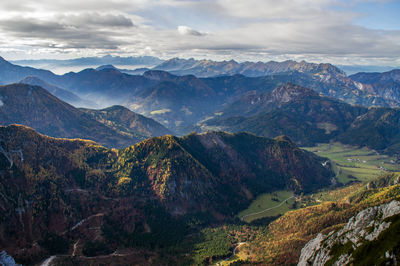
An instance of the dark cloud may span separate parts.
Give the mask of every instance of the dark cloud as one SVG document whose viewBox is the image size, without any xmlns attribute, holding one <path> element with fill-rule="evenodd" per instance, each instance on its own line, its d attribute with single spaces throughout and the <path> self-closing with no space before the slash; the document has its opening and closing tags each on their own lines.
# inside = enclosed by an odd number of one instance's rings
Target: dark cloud
<svg viewBox="0 0 400 266">
<path fill-rule="evenodd" d="M 102 14 L 95 12 L 91 13 L 84 13 L 73 15 L 63 15 L 58 18 L 67 25 L 71 25 L 81 27 L 95 26 L 110 27 L 134 27 L 132 20 L 120 14 L 116 15 L 110 14 Z"/>
<path fill-rule="evenodd" d="M 0 20 L 0 28 L 8 32 L 12 35 L 19 38 L 23 38 L 41 40 L 41 43 L 54 43 L 49 47 L 79 48 L 116 49 L 125 42 L 118 39 L 118 33 L 113 31 L 108 31 L 101 27 L 95 29 L 93 24 L 89 25 L 74 25 L 51 21 L 46 21 L 22 18 L 13 18 L 15 19 L 4 20 Z"/>
</svg>

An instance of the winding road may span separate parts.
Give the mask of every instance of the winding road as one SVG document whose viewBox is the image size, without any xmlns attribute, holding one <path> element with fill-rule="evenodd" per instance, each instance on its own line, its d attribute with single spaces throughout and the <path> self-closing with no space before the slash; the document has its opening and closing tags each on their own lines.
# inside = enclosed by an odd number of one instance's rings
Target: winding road
<svg viewBox="0 0 400 266">
<path fill-rule="evenodd" d="M 232 258 L 237 254 L 237 249 L 241 246 L 247 243 L 245 242 L 239 242 L 241 243 L 237 243 L 237 244 L 233 251 L 231 256 L 223 260 L 224 261 L 228 261 Z M 222 262 L 220 261 L 221 262 L 217 262 L 217 265 L 220 266 Z"/>
<path fill-rule="evenodd" d="M 273 209 L 280 207 L 282 205 L 288 200 L 295 197 L 296 196 L 292 196 L 284 200 L 279 204 L 273 207 L 268 208 L 261 211 L 248 214 L 241 217 L 240 220 L 242 220 L 246 217 L 255 215 L 260 214 Z"/>
</svg>

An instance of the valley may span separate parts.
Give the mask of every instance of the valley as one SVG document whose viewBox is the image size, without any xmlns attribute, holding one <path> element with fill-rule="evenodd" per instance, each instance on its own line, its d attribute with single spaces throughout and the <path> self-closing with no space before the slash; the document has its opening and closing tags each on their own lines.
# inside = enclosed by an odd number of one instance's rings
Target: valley
<svg viewBox="0 0 400 266">
<path fill-rule="evenodd" d="M 305 247 L 318 236 L 340 229 L 354 216 L 369 208 L 392 208 L 400 198 L 399 183 L 400 111 L 397 107 L 399 100 L 391 88 L 386 94 L 379 91 L 389 78 L 396 79 L 396 71 L 379 75 L 355 75 L 353 80 L 334 65 L 289 61 L 254 64 L 248 62 L 171 59 L 160 62 L 159 66 L 135 74 L 110 66 L 57 75 L 49 71 L 14 65 L 4 60 L 0 60 L 0 103 L 0 246 L 18 262 L 29 265 L 44 263 L 48 265 L 128 265 L 225 265 L 258 264 L 277 265 L 297 263 Z M 398 243 L 393 240 L 386 251 L 396 258 Z M 397 230 L 397 216 L 392 216 L 393 229 Z M 323 254 L 337 253 L 334 245 Z M 360 257 L 353 246 L 354 258 Z M 339 257 L 331 255 L 332 262 Z M 112 102 L 119 105 L 108 106 Z"/>
<path fill-rule="evenodd" d="M 319 155 L 320 156 L 329 158 L 333 162 L 338 181 L 344 184 L 351 182 L 363 182 L 370 181 L 377 178 L 387 172 L 400 172 L 400 165 L 396 157 L 383 154 L 380 154 L 374 150 L 366 148 L 361 148 L 356 146 L 346 145 L 339 143 L 331 143 L 329 144 L 319 144 L 314 147 L 305 147 L 305 149 Z"/>
<path fill-rule="evenodd" d="M 288 191 L 278 191 L 271 193 L 266 193 L 259 196 L 254 200 L 246 210 L 241 211 L 238 216 L 241 220 L 250 223 L 254 220 L 260 219 L 266 217 L 276 217 L 283 214 L 291 209 L 297 208 L 294 206 L 296 199 L 292 192 Z"/>
</svg>

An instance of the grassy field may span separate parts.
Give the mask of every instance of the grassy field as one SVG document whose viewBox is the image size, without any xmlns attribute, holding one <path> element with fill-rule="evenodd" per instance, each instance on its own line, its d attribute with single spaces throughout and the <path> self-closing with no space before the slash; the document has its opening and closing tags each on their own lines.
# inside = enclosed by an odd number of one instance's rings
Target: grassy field
<svg viewBox="0 0 400 266">
<path fill-rule="evenodd" d="M 295 198 L 290 198 L 293 196 L 293 192 L 289 191 L 275 191 L 277 192 L 263 194 L 258 197 L 252 202 L 248 208 L 242 211 L 237 216 L 241 218 L 246 222 L 250 222 L 254 220 L 266 217 L 271 217 L 284 214 L 286 212 L 292 207 L 295 202 Z M 289 198 L 289 200 L 284 201 Z"/>
<path fill-rule="evenodd" d="M 336 143 L 320 144 L 314 147 L 304 148 L 322 157 L 327 157 L 333 164 L 333 168 L 337 175 L 338 181 L 344 184 L 348 184 L 352 181 L 369 181 L 377 178 L 383 174 L 392 171 L 400 171 L 400 164 L 396 163 L 395 158 L 379 154 L 375 151 L 367 148 L 362 148 Z M 257 219 L 281 215 L 294 208 L 295 198 L 290 198 L 294 192 L 286 191 L 278 191 L 273 193 L 265 193 L 256 198 L 245 210 L 241 211 L 238 215 L 242 220 L 249 223 Z M 311 201 L 315 203 L 334 200 L 345 197 L 352 191 L 360 189 L 363 185 L 359 184 L 352 185 L 352 186 L 332 191 L 326 191 L 313 194 Z M 302 197 L 306 200 L 298 202 L 297 207 L 304 207 L 310 204 L 309 199 Z M 288 198 L 287 202 L 281 203 Z"/>
<path fill-rule="evenodd" d="M 314 153 L 322 157 L 327 157 L 334 163 L 333 167 L 337 174 L 339 182 L 345 184 L 351 181 L 368 181 L 376 178 L 386 172 L 391 171 L 400 171 L 400 165 L 395 162 L 395 158 L 379 154 L 375 151 L 367 148 L 361 148 L 353 146 L 345 145 L 338 143 L 331 143 L 327 144 L 318 144 L 317 146 L 309 148 L 303 148 Z"/>
</svg>

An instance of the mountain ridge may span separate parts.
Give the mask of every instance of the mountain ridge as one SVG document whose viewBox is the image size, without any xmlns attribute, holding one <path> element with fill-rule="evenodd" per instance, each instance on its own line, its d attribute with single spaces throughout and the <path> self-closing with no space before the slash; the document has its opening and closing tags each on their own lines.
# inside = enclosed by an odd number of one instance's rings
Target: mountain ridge
<svg viewBox="0 0 400 266">
<path fill-rule="evenodd" d="M 0 86 L 0 95 L 1 99 L 0 114 L 0 122 L 4 125 L 16 123 L 34 127 L 40 132 L 51 136 L 73 138 L 92 139 L 108 146 L 121 147 L 131 145 L 148 137 L 151 130 L 144 134 L 138 134 L 135 129 L 135 125 L 129 129 L 130 135 L 120 130 L 118 131 L 106 124 L 99 122 L 88 114 L 62 101 L 48 92 L 48 91 L 38 86 L 34 86 L 26 84 L 10 84 L 12 85 Z M 145 120 L 150 127 L 156 126 L 163 133 L 170 132 L 159 124 L 154 121 L 149 125 L 149 119 L 135 114 L 127 109 L 124 109 L 125 117 L 135 117 L 137 121 Z M 136 135 L 131 133 L 136 131 Z"/>
<path fill-rule="evenodd" d="M 25 126 L 0 126 L 0 164 L 3 170 L 0 182 L 0 227 L 4 233 L 0 235 L 0 245 L 19 262 L 27 264 L 53 254 L 69 254 L 73 248 L 81 255 L 86 244 L 96 240 L 112 250 L 117 249 L 121 244 L 146 249 L 160 249 L 159 245 L 171 245 L 182 240 L 182 236 L 191 232 L 186 228 L 194 221 L 200 221 L 199 225 L 191 225 L 193 230 L 212 217 L 215 222 L 233 219 L 235 213 L 240 206 L 248 204 L 251 192 L 254 196 L 265 190 L 272 190 L 285 187 L 301 191 L 313 190 L 331 183 L 332 169 L 322 166 L 324 159 L 298 148 L 284 137 L 275 140 L 262 138 L 247 134 L 230 134 L 219 132 L 198 135 L 194 134 L 181 138 L 171 136 L 155 137 L 121 150 L 107 149 L 92 141 L 60 139 L 44 136 Z M 215 160 L 219 158 L 231 158 L 231 162 Z"/>
</svg>

